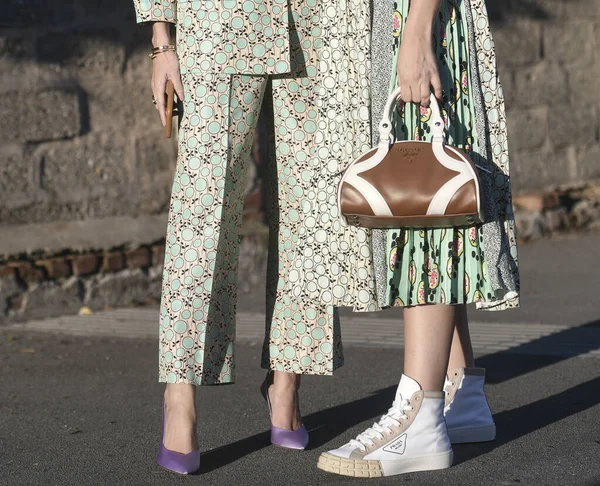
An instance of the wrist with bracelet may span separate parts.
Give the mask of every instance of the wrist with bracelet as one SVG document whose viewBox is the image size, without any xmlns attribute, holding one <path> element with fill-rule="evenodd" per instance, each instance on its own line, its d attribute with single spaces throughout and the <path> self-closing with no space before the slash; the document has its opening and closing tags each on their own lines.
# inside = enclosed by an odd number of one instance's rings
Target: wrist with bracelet
<svg viewBox="0 0 600 486">
<path fill-rule="evenodd" d="M 170 51 L 174 52 L 177 50 L 176 49 L 175 45 L 167 44 L 168 45 L 163 45 L 153 48 L 151 52 L 150 52 L 148 56 L 152 59 L 153 59 L 159 54 Z"/>
</svg>

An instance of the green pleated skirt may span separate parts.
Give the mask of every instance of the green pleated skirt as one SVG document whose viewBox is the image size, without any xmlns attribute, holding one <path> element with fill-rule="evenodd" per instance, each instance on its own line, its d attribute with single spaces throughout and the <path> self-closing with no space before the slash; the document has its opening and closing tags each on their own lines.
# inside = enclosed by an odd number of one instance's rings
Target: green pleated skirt
<svg viewBox="0 0 600 486">
<path fill-rule="evenodd" d="M 489 280 L 482 226 L 465 228 L 433 229 L 400 229 L 387 231 L 385 238 L 386 283 L 384 306 L 407 306 L 425 304 L 463 304 L 476 303 L 478 307 L 499 309 L 518 305 L 518 293 L 496 288 Z M 486 181 L 498 179 L 498 187 L 489 189 L 496 198 L 492 204 L 497 205 L 505 231 L 502 251 L 513 257 L 514 278 L 518 283 L 518 271 L 516 265 L 516 242 L 510 197 L 510 187 L 507 176 L 508 166 L 505 124 L 495 136 L 493 145 L 487 127 L 484 141 L 478 136 L 477 117 L 491 116 L 476 105 L 475 95 L 482 96 L 482 88 L 479 73 L 474 73 L 470 57 L 482 53 L 470 52 L 474 43 L 469 41 L 470 31 L 465 17 L 464 2 L 443 1 L 434 30 L 434 43 L 443 89 L 442 114 L 446 122 L 448 143 L 465 151 L 479 168 Z M 407 103 L 395 112 L 396 140 L 430 140 L 431 134 L 430 120 L 431 110 Z M 393 21 L 394 49 L 391 91 L 397 85 L 396 60 L 408 12 L 409 0 L 397 0 Z M 503 116 L 504 107 L 499 83 L 495 82 L 491 95 L 499 97 Z M 480 146 L 497 152 L 486 158 L 480 156 Z M 493 44 L 490 37 L 491 52 L 493 56 Z M 504 154 L 507 162 L 502 166 Z"/>
</svg>

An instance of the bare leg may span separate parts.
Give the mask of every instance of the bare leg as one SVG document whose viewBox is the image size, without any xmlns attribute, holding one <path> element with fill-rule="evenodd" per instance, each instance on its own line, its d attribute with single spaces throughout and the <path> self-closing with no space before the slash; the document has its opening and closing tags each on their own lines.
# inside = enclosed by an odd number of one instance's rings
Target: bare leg
<svg viewBox="0 0 600 486">
<path fill-rule="evenodd" d="M 165 422 L 164 445 L 167 449 L 186 454 L 192 451 L 198 449 L 196 430 L 196 417 L 195 386 L 186 384 L 167 384 L 164 395 L 165 405 Z"/>
<path fill-rule="evenodd" d="M 300 386 L 301 375 L 293 373 L 288 373 L 276 371 L 274 373 L 273 385 L 269 389 L 269 396 L 272 407 L 272 424 L 276 427 L 292 430 L 296 430 L 301 426 L 302 422 L 299 406 L 298 390 Z"/>
<path fill-rule="evenodd" d="M 405 345 L 404 374 L 416 380 L 424 391 L 442 391 L 449 358 L 454 328 L 455 306 L 439 304 L 437 305 L 425 305 L 405 308 L 404 313 Z"/>
<path fill-rule="evenodd" d="M 452 343 L 448 368 L 449 371 L 462 367 L 474 367 L 473 351 L 470 337 L 466 305 L 460 305 L 456 307 L 454 322 L 455 322 L 455 328 Z"/>
</svg>

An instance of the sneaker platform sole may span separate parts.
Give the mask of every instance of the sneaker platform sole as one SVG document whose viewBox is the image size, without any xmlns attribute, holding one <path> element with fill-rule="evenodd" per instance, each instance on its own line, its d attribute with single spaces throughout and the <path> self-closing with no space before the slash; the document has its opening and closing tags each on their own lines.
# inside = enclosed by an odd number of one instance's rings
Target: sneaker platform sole
<svg viewBox="0 0 600 486">
<path fill-rule="evenodd" d="M 451 444 L 468 443 L 488 442 L 494 440 L 496 436 L 496 426 L 493 425 L 479 427 L 456 429 L 447 429 Z"/>
<path fill-rule="evenodd" d="M 421 457 L 391 461 L 369 460 L 354 459 L 342 458 L 329 453 L 323 453 L 319 458 L 317 467 L 324 471 L 340 475 L 363 478 L 372 478 L 397 475 L 412 472 L 445 469 L 451 467 L 453 460 L 453 451 Z"/>
</svg>

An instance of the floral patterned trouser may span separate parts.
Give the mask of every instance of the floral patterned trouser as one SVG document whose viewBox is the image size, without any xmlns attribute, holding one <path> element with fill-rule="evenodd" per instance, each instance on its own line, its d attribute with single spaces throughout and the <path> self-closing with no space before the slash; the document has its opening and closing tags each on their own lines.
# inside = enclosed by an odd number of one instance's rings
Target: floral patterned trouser
<svg viewBox="0 0 600 486">
<path fill-rule="evenodd" d="M 268 214 L 270 229 L 267 293 L 267 333 L 263 355 L 263 366 L 287 372 L 329 374 L 343 362 L 337 314 L 333 306 L 323 304 L 289 291 L 291 260 L 296 249 L 302 226 L 300 206 L 304 196 L 315 184 L 310 166 L 315 160 L 318 113 L 305 100 L 313 82 L 311 78 L 283 79 L 242 75 L 204 74 L 201 78 L 188 73 L 183 78 L 186 96 L 181 124 L 178 163 L 173 186 L 167 233 L 160 326 L 160 381 L 171 383 L 206 384 L 234 382 L 233 366 L 239 233 L 243 208 L 245 171 L 262 101 L 266 94 L 267 111 L 274 114 L 268 123 L 273 135 L 275 159 L 269 168 L 268 188 L 270 192 Z M 309 255 L 304 255 L 305 266 L 309 271 L 314 262 Z"/>
</svg>

